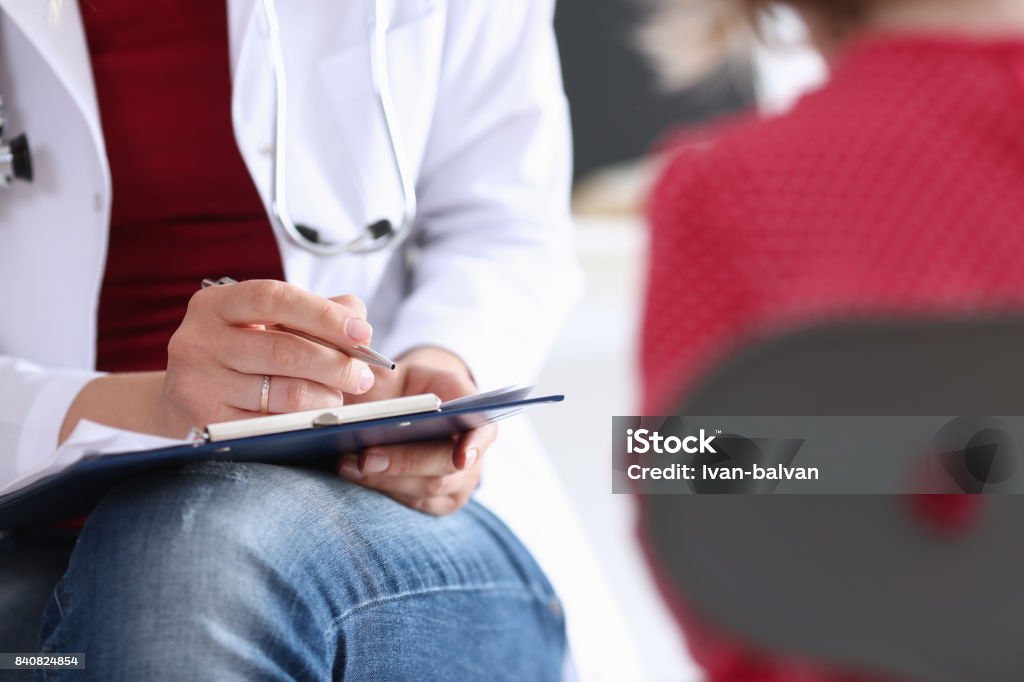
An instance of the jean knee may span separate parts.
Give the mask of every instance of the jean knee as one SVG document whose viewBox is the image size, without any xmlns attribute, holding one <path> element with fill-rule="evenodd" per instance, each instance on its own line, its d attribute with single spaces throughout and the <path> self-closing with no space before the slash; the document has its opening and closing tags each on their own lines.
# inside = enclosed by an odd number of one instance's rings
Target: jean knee
<svg viewBox="0 0 1024 682">
<path fill-rule="evenodd" d="M 557 599 L 536 563 L 502 523 L 473 502 L 462 511 L 443 518 L 428 517 L 327 472 L 253 464 L 206 463 L 134 481 L 113 492 L 97 507 L 84 528 L 62 585 L 60 621 L 52 629 L 49 647 L 70 647 L 69 633 L 82 633 L 126 647 L 166 646 L 168 633 L 191 639 L 193 647 L 213 647 L 240 657 L 237 647 L 279 643 L 283 630 L 291 631 L 293 660 L 331 660 L 340 625 L 354 614 L 391 601 L 448 593 L 478 604 L 491 599 L 520 611 L 523 600 L 539 605 L 530 622 L 545 623 L 543 612 L 553 616 L 544 629 L 549 635 L 563 628 Z M 481 613 L 500 617 L 499 609 L 482 609 Z M 296 663 L 291 669 L 310 672 Z"/>
<path fill-rule="evenodd" d="M 530 555 L 500 521 L 474 502 L 458 513 L 438 518 L 415 512 L 378 493 L 346 481 L 330 473 L 266 465 L 211 462 L 135 481 L 115 490 L 95 510 L 84 529 L 72 560 L 72 568 L 87 562 L 123 579 L 144 572 L 156 579 L 180 583 L 183 576 L 209 588 L 224 582 L 226 591 L 252 571 L 275 580 L 316 580 L 317 571 L 350 576 L 345 582 L 354 599 L 412 587 L 443 587 L 464 582 L 518 584 L 548 596 L 552 589 Z"/>
<path fill-rule="evenodd" d="M 275 490 L 274 471 L 257 465 L 209 463 L 132 481 L 116 489 L 98 505 L 82 530 L 65 578 L 73 601 L 75 588 L 83 585 L 91 595 L 148 591 L 152 600 L 164 597 L 199 608 L 216 606 L 210 595 L 226 600 L 243 591 L 257 588 L 253 580 L 279 575 L 284 565 L 293 560 L 295 540 L 306 522 L 302 504 L 281 504 L 279 498 L 288 498 L 287 492 Z M 118 594 L 119 609 L 129 608 L 133 601 Z"/>
</svg>

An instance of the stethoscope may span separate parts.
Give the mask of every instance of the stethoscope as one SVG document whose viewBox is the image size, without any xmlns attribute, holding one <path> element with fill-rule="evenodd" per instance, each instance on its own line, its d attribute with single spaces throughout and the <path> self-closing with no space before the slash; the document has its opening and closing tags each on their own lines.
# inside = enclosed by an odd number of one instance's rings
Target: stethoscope
<svg viewBox="0 0 1024 682">
<path fill-rule="evenodd" d="M 320 229 L 293 222 L 288 205 L 286 174 L 287 87 L 282 46 L 275 0 L 262 0 L 267 26 L 266 34 L 273 77 L 275 96 L 273 127 L 272 176 L 270 194 L 272 219 L 295 244 L 315 254 L 326 255 L 372 253 L 396 246 L 409 235 L 415 217 L 417 200 L 414 183 L 400 144 L 391 93 L 387 59 L 386 36 L 390 21 L 390 0 L 371 0 L 370 27 L 370 50 L 372 83 L 387 134 L 391 158 L 401 185 L 404 208 L 397 228 L 389 219 L 381 219 L 367 226 L 362 234 L 349 241 L 331 241 Z M 3 101 L 0 97 L 0 186 L 9 186 L 16 179 L 30 182 L 32 178 L 31 156 L 26 136 L 20 135 L 9 140 L 4 137 Z"/>
<path fill-rule="evenodd" d="M 417 200 L 414 183 L 400 144 L 391 93 L 387 59 L 386 36 L 390 21 L 390 0 L 373 0 L 369 19 L 371 74 L 378 107 L 384 122 L 390 148 L 390 155 L 400 182 L 403 199 L 403 209 L 399 225 L 395 227 L 389 219 L 382 219 L 367 226 L 363 234 L 348 242 L 334 242 L 324 238 L 321 230 L 293 222 L 288 206 L 285 167 L 286 151 L 287 93 L 285 69 L 275 0 L 262 0 L 267 23 L 267 36 L 275 86 L 275 101 L 272 168 L 271 208 L 274 219 L 294 243 L 316 254 L 333 255 L 344 253 L 371 253 L 397 245 L 410 233 L 415 216 Z"/>
</svg>

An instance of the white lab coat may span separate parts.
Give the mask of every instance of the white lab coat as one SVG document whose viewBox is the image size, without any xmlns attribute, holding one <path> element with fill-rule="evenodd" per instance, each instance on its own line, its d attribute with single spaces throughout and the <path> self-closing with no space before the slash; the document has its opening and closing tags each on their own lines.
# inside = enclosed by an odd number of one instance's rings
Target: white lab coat
<svg viewBox="0 0 1024 682">
<path fill-rule="evenodd" d="M 468 363 L 482 389 L 530 380 L 536 374 L 565 313 L 580 293 L 581 279 L 572 254 L 568 202 L 570 143 L 552 23 L 553 0 L 394 0 L 388 39 L 391 83 L 397 109 L 399 135 L 416 178 L 420 211 L 409 243 L 420 247 L 411 272 L 402 253 L 318 258 L 277 234 L 287 280 L 321 295 L 356 294 L 367 302 L 378 350 L 392 357 L 423 344 L 449 348 Z M 82 386 L 94 376 L 96 309 L 105 261 L 112 188 L 78 3 L 65 0 L 59 19 L 48 17 L 46 0 L 0 0 L 0 90 L 8 109 L 9 131 L 29 133 L 37 180 L 0 191 L 0 485 L 35 469 L 55 448 L 61 417 Z M 288 191 L 295 221 L 324 227 L 340 239 L 385 216 L 398 223 L 402 206 L 400 185 L 389 159 L 386 133 L 371 88 L 367 24 L 368 1 L 291 0 L 277 3 L 289 82 Z M 613 612 L 593 608 L 608 596 L 552 471 L 537 447 L 516 448 L 532 436 L 520 425 L 507 428 L 485 475 L 498 511 L 534 550 L 565 599 L 573 644 L 583 678 L 611 680 L 633 675 L 616 661 L 633 661 Z M 264 35 L 264 17 L 256 0 L 228 0 L 234 131 L 242 156 L 265 203 L 270 195 L 273 88 Z"/>
</svg>

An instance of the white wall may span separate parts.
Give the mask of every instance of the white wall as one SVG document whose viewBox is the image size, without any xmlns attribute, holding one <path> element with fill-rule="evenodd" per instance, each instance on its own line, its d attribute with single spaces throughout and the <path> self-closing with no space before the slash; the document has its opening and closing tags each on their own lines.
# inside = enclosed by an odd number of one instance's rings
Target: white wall
<svg viewBox="0 0 1024 682">
<path fill-rule="evenodd" d="M 531 416 L 581 516 L 630 623 L 650 682 L 692 682 L 701 678 L 685 651 L 676 628 L 655 592 L 635 540 L 632 500 L 611 493 L 611 416 L 637 413 L 636 393 L 637 335 L 640 325 L 644 229 L 637 220 L 579 220 L 578 251 L 588 277 L 588 295 L 567 324 L 542 377 L 538 393 L 565 393 L 567 400 L 556 409 L 538 410 Z"/>
</svg>

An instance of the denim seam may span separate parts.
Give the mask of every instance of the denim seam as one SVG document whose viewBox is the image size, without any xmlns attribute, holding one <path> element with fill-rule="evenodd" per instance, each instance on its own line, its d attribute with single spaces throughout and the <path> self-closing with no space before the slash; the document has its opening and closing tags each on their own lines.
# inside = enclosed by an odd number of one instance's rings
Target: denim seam
<svg viewBox="0 0 1024 682">
<path fill-rule="evenodd" d="M 490 583 L 474 586 L 446 586 L 410 591 L 369 600 L 352 607 L 332 619 L 331 628 L 325 634 L 329 636 L 336 636 L 337 631 L 344 620 L 359 611 L 384 604 L 407 599 L 449 592 L 503 592 L 520 596 L 527 600 L 534 600 L 545 606 L 558 597 L 514 584 L 504 583 Z"/>
<path fill-rule="evenodd" d="M 63 586 L 63 578 L 60 579 L 55 587 L 53 592 L 52 597 L 56 605 L 61 618 L 63 620 L 66 616 L 63 604 L 64 599 L 62 598 Z"/>
</svg>

